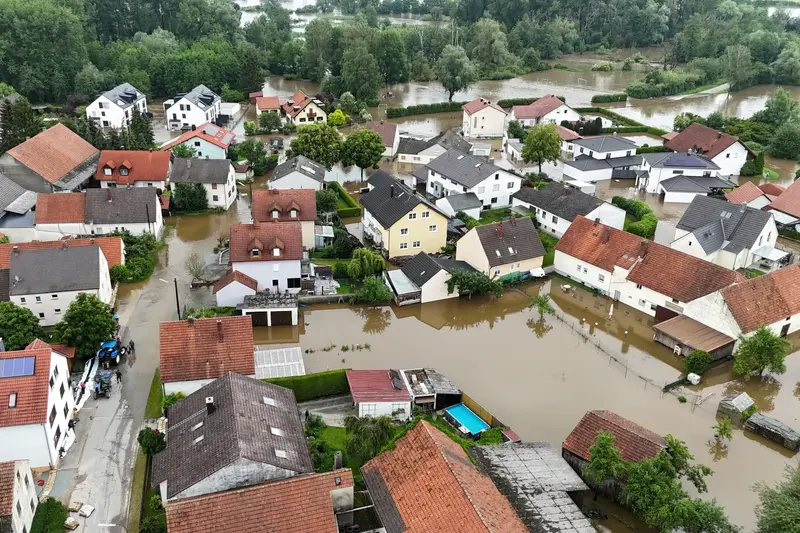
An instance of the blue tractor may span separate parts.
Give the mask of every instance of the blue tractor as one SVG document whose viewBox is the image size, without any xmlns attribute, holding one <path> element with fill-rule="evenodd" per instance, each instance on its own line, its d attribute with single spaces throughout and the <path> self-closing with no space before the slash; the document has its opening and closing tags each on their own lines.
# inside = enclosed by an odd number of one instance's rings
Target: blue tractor
<svg viewBox="0 0 800 533">
<path fill-rule="evenodd" d="M 127 349 L 119 340 L 110 340 L 102 343 L 100 349 L 97 354 L 101 368 L 108 368 L 112 364 L 117 365 L 126 353 Z"/>
</svg>

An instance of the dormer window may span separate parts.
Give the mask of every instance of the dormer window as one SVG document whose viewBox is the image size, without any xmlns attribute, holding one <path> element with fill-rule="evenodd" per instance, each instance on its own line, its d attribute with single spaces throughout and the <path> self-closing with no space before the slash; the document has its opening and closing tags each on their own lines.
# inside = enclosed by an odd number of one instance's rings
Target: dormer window
<svg viewBox="0 0 800 533">
<path fill-rule="evenodd" d="M 290 211 L 290 215 L 292 218 L 296 218 L 297 216 L 297 210 L 293 209 Z"/>
<path fill-rule="evenodd" d="M 278 210 L 273 210 L 272 213 L 272 218 L 279 218 L 279 214 Z"/>
<path fill-rule="evenodd" d="M 278 257 L 280 256 L 280 249 L 276 247 L 276 248 L 273 249 L 273 256 Z"/>
<path fill-rule="evenodd" d="M 129 171 L 127 168 L 123 167 L 121 167 L 119 171 L 121 176 L 127 176 L 129 175 Z"/>
<path fill-rule="evenodd" d="M 256 248 L 255 248 L 251 250 L 251 256 L 254 257 L 259 257 L 260 255 L 260 250 Z"/>
<path fill-rule="evenodd" d="M 105 167 L 103 171 L 105 176 L 111 176 L 112 174 L 112 169 L 108 167 Z"/>
</svg>

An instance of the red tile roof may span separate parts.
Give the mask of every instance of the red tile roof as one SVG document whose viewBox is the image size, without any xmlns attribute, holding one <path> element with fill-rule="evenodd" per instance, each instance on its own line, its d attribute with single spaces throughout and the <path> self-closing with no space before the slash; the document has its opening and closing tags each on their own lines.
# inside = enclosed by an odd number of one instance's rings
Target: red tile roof
<svg viewBox="0 0 800 533">
<path fill-rule="evenodd" d="M 160 339 L 160 369 L 161 381 L 165 383 L 218 378 L 230 372 L 251 376 L 255 374 L 252 320 L 249 316 L 231 316 L 178 321 L 162 322 L 159 327 Z"/>
<path fill-rule="evenodd" d="M 678 152 L 686 152 L 691 149 L 696 150 L 700 152 L 710 159 L 712 159 L 734 144 L 739 141 L 738 137 L 728 135 L 707 126 L 697 123 L 693 123 L 677 135 L 672 138 L 665 141 L 664 146 Z"/>
<path fill-rule="evenodd" d="M 52 194 L 38 194 L 36 201 L 35 217 L 34 220 L 35 224 L 83 223 L 85 220 L 85 195 L 82 193 L 56 193 Z"/>
<path fill-rule="evenodd" d="M 124 245 L 121 237 L 99 237 L 83 239 L 65 239 L 69 246 L 86 246 L 92 244 L 98 244 L 100 248 L 103 252 L 109 267 L 120 264 L 124 264 L 123 255 Z M 42 249 L 57 248 L 63 245 L 64 240 L 57 241 L 45 241 L 21 243 L 12 243 L 0 244 L 0 269 L 8 269 L 10 265 L 10 256 L 16 246 L 19 250 L 37 250 Z"/>
<path fill-rule="evenodd" d="M 615 265 L 628 269 L 633 265 L 641 250 L 643 239 L 628 232 L 620 231 L 602 224 L 597 224 L 583 216 L 577 216 L 568 229 L 556 245 L 556 250 L 598 267 L 608 272 L 612 272 Z"/>
<path fill-rule="evenodd" d="M 74 358 L 76 351 L 76 347 L 69 346 L 62 344 L 50 344 L 52 350 L 61 354 L 68 358 Z"/>
<path fill-rule="evenodd" d="M 753 278 L 723 289 L 721 293 L 730 311 L 743 333 L 749 333 L 757 329 L 761 326 L 781 322 L 794 315 L 800 313 L 800 265 L 794 264 L 781 269 L 767 275 Z"/>
<path fill-rule="evenodd" d="M 257 290 L 257 280 L 239 271 L 231 271 L 226 276 L 215 283 L 213 287 L 213 294 L 215 294 L 232 283 L 237 282 L 246 286 L 255 291 Z"/>
<path fill-rule="evenodd" d="M 610 411 L 604 410 L 588 411 L 567 437 L 562 446 L 566 450 L 584 460 L 589 460 L 590 456 L 589 450 L 595 442 L 596 435 L 602 431 L 608 431 L 614 435 L 616 445 L 619 450 L 623 460 L 636 462 L 655 457 L 666 447 L 666 439 L 647 429 Z"/>
<path fill-rule="evenodd" d="M 194 130 L 190 130 L 182 134 L 178 137 L 162 145 L 160 149 L 162 152 L 169 150 L 178 144 L 181 144 L 187 141 L 195 138 L 199 138 L 226 150 L 235 139 L 235 135 L 233 131 L 225 129 L 207 122 L 199 126 Z M 209 125 L 213 126 L 213 128 L 205 128 Z"/>
<path fill-rule="evenodd" d="M 373 121 L 365 124 L 365 128 L 374 131 L 380 135 L 384 146 L 389 147 L 393 147 L 395 139 L 397 135 L 397 124 L 384 121 Z"/>
<path fill-rule="evenodd" d="M 679 132 L 671 131 L 673 132 L 669 132 L 661 136 L 664 140 L 670 140 L 674 138 L 679 135 Z"/>
<path fill-rule="evenodd" d="M 388 370 L 348 370 L 346 374 L 352 397 L 354 403 L 371 402 L 399 402 L 410 401 L 411 397 L 401 379 L 402 388 L 395 388 L 393 384 L 393 380 Z"/>
<path fill-rule="evenodd" d="M 553 95 L 545 95 L 532 103 L 527 105 L 523 105 L 513 106 L 513 116 L 517 119 L 531 119 L 543 117 L 543 116 L 565 104 L 565 103 Z"/>
<path fill-rule="evenodd" d="M 305 94 L 302 90 L 298 90 L 289 100 L 282 104 L 282 108 L 289 117 L 293 117 L 304 109 L 312 100 L 312 98 Z"/>
<path fill-rule="evenodd" d="M 495 103 L 483 98 L 479 97 L 463 105 L 462 108 L 466 113 L 471 115 L 484 109 L 490 107 L 497 110 L 501 112 L 505 115 L 507 112 L 501 107 Z"/>
<path fill-rule="evenodd" d="M 270 261 L 301 260 L 303 251 L 301 226 L 299 222 L 277 222 L 273 223 L 238 224 L 232 225 L 230 229 L 230 254 L 230 262 Z M 272 255 L 275 248 L 281 249 L 279 256 Z M 260 253 L 257 257 L 252 255 L 253 249 L 258 249 Z"/>
<path fill-rule="evenodd" d="M 749 203 L 766 194 L 761 189 L 751 182 L 745 182 L 725 195 L 726 198 L 730 203 L 739 205 L 745 203 Z"/>
<path fill-rule="evenodd" d="M 390 497 L 408 533 L 439 533 L 456 529 L 460 533 L 524 533 L 528 530 L 488 476 L 481 473 L 470 461 L 463 448 L 426 421 L 421 421 L 403 437 L 397 441 L 395 449 L 384 452 L 364 465 L 362 469 L 366 483 L 376 501 L 383 496 Z M 382 506 L 375 504 L 379 514 Z"/>
<path fill-rule="evenodd" d="M 556 129 L 563 141 L 569 141 L 583 138 L 576 132 L 559 124 L 556 124 Z"/>
<path fill-rule="evenodd" d="M 766 194 L 769 195 L 778 196 L 784 192 L 787 188 L 780 185 L 771 183 L 767 183 L 759 185 L 758 184 L 758 188 Z"/>
<path fill-rule="evenodd" d="M 6 427 L 42 423 L 47 420 L 47 406 L 49 389 L 51 348 L 44 342 L 34 344 L 34 348 L 14 351 L 0 352 L 0 360 L 23 357 L 35 357 L 33 376 L 22 376 L 0 379 L 0 406 L 0 427 Z M 8 400 L 11 393 L 17 393 L 16 407 L 12 408 L 8 407 Z"/>
<path fill-rule="evenodd" d="M 257 110 L 280 110 L 281 105 L 278 96 L 262 96 L 256 98 L 256 104 Z"/>
<path fill-rule="evenodd" d="M 770 209 L 777 210 L 799 218 L 800 218 L 800 180 L 793 183 L 772 202 Z"/>
<path fill-rule="evenodd" d="M 138 181 L 166 181 L 169 175 L 170 157 L 169 152 L 157 151 L 103 150 L 100 155 L 96 176 L 97 181 L 112 181 L 123 185 L 132 184 Z M 129 175 L 120 175 L 120 168 L 127 168 Z M 111 169 L 111 175 L 105 175 L 105 168 Z"/>
<path fill-rule="evenodd" d="M 59 123 L 20 144 L 8 151 L 9 155 L 42 177 L 47 181 L 54 184 L 74 169 L 97 154 L 98 150 L 64 125 Z"/>
<path fill-rule="evenodd" d="M 342 469 L 331 472 L 303 475 L 244 488 L 184 499 L 166 503 L 167 526 L 169 533 L 194 533 L 203 532 L 226 533 L 268 533 L 284 531 L 294 533 L 338 533 L 338 526 L 332 502 L 331 491 L 353 487 L 352 470 Z"/>
<path fill-rule="evenodd" d="M 13 515 L 14 492 L 15 482 L 15 461 L 9 461 L 0 463 L 0 517 L 9 517 Z"/>
<path fill-rule="evenodd" d="M 301 221 L 315 221 L 317 216 L 315 191 L 310 189 L 271 189 L 254 191 L 252 197 L 252 217 L 257 222 L 272 222 L 277 220 L 282 222 Z M 290 209 L 297 209 L 297 217 L 292 219 Z M 278 210 L 278 219 L 273 218 L 273 210 Z"/>
</svg>

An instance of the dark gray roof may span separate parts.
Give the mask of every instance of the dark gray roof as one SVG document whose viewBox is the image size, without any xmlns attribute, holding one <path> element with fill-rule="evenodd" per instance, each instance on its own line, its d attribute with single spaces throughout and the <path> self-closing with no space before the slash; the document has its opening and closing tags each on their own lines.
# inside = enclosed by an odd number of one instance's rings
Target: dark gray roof
<svg viewBox="0 0 800 533">
<path fill-rule="evenodd" d="M 223 184 L 227 182 L 229 172 L 231 164 L 230 160 L 224 159 L 197 159 L 175 158 L 170 173 L 170 181 L 176 183 L 184 183 Z"/>
<path fill-rule="evenodd" d="M 157 194 L 154 187 L 133 187 L 125 188 L 87 189 L 85 203 L 85 219 L 87 223 L 102 224 L 122 224 L 155 222 L 157 205 Z"/>
<path fill-rule="evenodd" d="M 385 229 L 389 228 L 419 204 L 425 204 L 433 210 L 438 212 L 442 212 L 421 196 L 413 192 L 405 185 L 397 180 L 392 183 L 386 182 L 377 186 L 359 199 L 362 205 Z"/>
<path fill-rule="evenodd" d="M 100 257 L 99 246 L 95 244 L 84 246 L 70 246 L 66 245 L 59 248 L 28 250 L 20 250 L 11 253 L 9 275 L 11 295 L 20 295 L 39 294 L 97 289 L 100 283 Z"/>
<path fill-rule="evenodd" d="M 468 188 L 474 187 L 492 175 L 502 170 L 491 163 L 463 152 L 453 149 L 452 148 L 427 164 L 428 168 Z"/>
<path fill-rule="evenodd" d="M 0 210 L 3 211 L 0 216 L 4 215 L 4 210 L 10 205 L 27 192 L 25 188 L 13 181 L 4 174 L 0 173 Z"/>
<path fill-rule="evenodd" d="M 643 158 L 652 168 L 663 168 L 667 167 L 674 168 L 702 168 L 714 170 L 719 170 L 719 167 L 706 157 L 702 155 L 694 153 L 664 152 L 656 153 L 643 154 Z"/>
<path fill-rule="evenodd" d="M 189 101 L 197 105 L 203 109 L 210 107 L 214 102 L 220 100 L 220 96 L 215 93 L 203 84 L 200 84 L 184 95 L 182 96 Z M 176 96 L 175 101 L 179 100 L 180 98 Z"/>
<path fill-rule="evenodd" d="M 406 137 L 400 137 L 398 148 L 398 153 L 403 154 L 418 154 L 429 146 L 428 141 L 424 140 Z"/>
<path fill-rule="evenodd" d="M 637 166 L 641 164 L 642 160 L 641 156 L 635 155 L 615 158 L 601 159 L 596 159 L 587 155 L 580 155 L 573 160 L 564 162 L 567 165 L 585 171 L 632 166 Z"/>
<path fill-rule="evenodd" d="M 603 135 L 605 136 L 589 137 L 571 141 L 575 144 L 596 152 L 607 152 L 629 150 L 635 151 L 638 148 L 635 142 L 626 138 L 614 135 Z"/>
<path fill-rule="evenodd" d="M 756 209 L 743 205 L 734 205 L 720 199 L 703 196 L 696 196 L 693 200 L 678 223 L 677 228 L 692 233 L 706 253 L 722 249 L 736 253 L 745 248 L 752 248 L 757 239 L 772 216 L 769 212 Z"/>
<path fill-rule="evenodd" d="M 367 181 L 368 184 L 374 187 L 385 184 L 393 184 L 398 182 L 398 180 L 390 174 L 383 170 L 379 169 L 374 172 L 370 176 Z"/>
<path fill-rule="evenodd" d="M 122 109 L 125 109 L 131 106 L 137 101 L 145 98 L 145 95 L 136 89 L 135 87 L 128 83 L 123 83 L 101 94 Z"/>
<path fill-rule="evenodd" d="M 299 155 L 277 166 L 274 170 L 270 181 L 275 181 L 295 171 L 299 172 L 321 183 L 324 181 L 326 171 L 325 167 L 302 155 Z"/>
<path fill-rule="evenodd" d="M 427 183 L 428 177 L 428 166 L 419 166 L 410 174 L 415 177 L 416 177 L 419 181 L 423 183 Z"/>
<path fill-rule="evenodd" d="M 167 448 L 153 458 L 153 487 L 166 480 L 168 497 L 173 497 L 239 459 L 244 459 L 297 473 L 310 473 L 314 471 L 296 401 L 292 390 L 237 374 L 229 373 L 194 392 L 169 409 Z M 213 397 L 215 410 L 209 415 L 205 401 L 206 397 Z M 287 457 L 277 457 L 276 450 L 285 450 Z M 249 485 L 247 477 L 241 477 L 241 486 Z M 283 436 L 273 434 L 272 428 L 280 430 Z"/>
<path fill-rule="evenodd" d="M 444 132 L 437 136 L 426 141 L 412 138 L 401 137 L 398 146 L 398 153 L 409 154 L 417 154 L 437 144 L 448 150 L 454 149 L 463 152 L 469 152 L 472 145 L 459 134 L 455 130 L 451 129 Z"/>
<path fill-rule="evenodd" d="M 0 269 L 0 302 L 10 301 L 9 300 L 10 289 L 9 284 L 9 269 Z"/>
<path fill-rule="evenodd" d="M 456 260 L 449 258 L 439 258 L 431 256 L 424 252 L 421 252 L 405 263 L 401 270 L 406 276 L 420 288 L 441 270 L 449 272 L 458 269 L 469 271 L 473 271 L 475 269 L 465 262 Z"/>
<path fill-rule="evenodd" d="M 485 254 L 491 267 L 545 256 L 545 250 L 530 217 L 522 217 L 516 219 L 492 224 L 474 227 L 478 236 Z"/>
<path fill-rule="evenodd" d="M 679 175 L 661 181 L 660 185 L 668 192 L 683 192 L 708 193 L 715 189 L 723 189 L 734 188 L 736 184 L 720 178 L 708 176 L 704 177 Z"/>
<path fill-rule="evenodd" d="M 475 193 L 470 192 L 447 196 L 446 199 L 455 212 L 482 207 L 482 202 Z"/>
<path fill-rule="evenodd" d="M 602 200 L 557 182 L 550 182 L 548 185 L 538 190 L 532 187 L 523 187 L 511 196 L 571 222 L 577 215 L 586 216 L 598 207 L 603 204 Z"/>
</svg>

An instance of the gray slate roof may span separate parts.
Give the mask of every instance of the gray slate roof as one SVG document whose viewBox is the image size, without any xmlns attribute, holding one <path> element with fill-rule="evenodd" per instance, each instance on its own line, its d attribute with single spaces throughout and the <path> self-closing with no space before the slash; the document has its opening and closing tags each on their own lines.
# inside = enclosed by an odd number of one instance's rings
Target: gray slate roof
<svg viewBox="0 0 800 533">
<path fill-rule="evenodd" d="M 145 98 L 145 95 L 136 89 L 135 87 L 128 83 L 123 83 L 101 94 L 122 109 L 126 109 L 132 106 L 136 102 Z"/>
<path fill-rule="evenodd" d="M 451 149 L 446 152 L 427 164 L 428 168 L 455 182 L 468 188 L 473 188 L 492 175 L 502 170 L 493 164 L 463 152 L 453 149 Z"/>
<path fill-rule="evenodd" d="M 550 182 L 548 185 L 538 190 L 532 187 L 523 187 L 511 196 L 571 222 L 577 215 L 586 216 L 605 202 L 596 197 L 584 193 L 578 190 L 556 182 Z"/>
<path fill-rule="evenodd" d="M 292 390 L 233 373 L 229 373 L 201 388 L 170 408 L 167 448 L 155 456 L 153 462 L 153 487 L 166 480 L 169 498 L 173 497 L 239 459 L 243 459 L 298 473 L 310 473 L 314 471 L 296 401 Z M 209 415 L 205 403 L 205 397 L 214 397 L 215 410 Z M 287 458 L 277 457 L 275 450 L 284 450 Z M 273 435 L 272 428 L 282 429 L 283 436 Z M 275 406 L 265 403 L 264 397 L 274 400 Z M 249 485 L 247 478 L 242 477 L 241 486 Z M 204 439 L 195 442 L 201 434 Z M 192 431 L 202 421 L 202 426 Z"/>
<path fill-rule="evenodd" d="M 17 296 L 97 289 L 100 283 L 100 250 L 97 244 L 85 246 L 65 246 L 53 249 L 21 250 L 11 253 L 9 270 L 10 294 Z"/>
<path fill-rule="evenodd" d="M 413 209 L 420 204 L 425 204 L 433 210 L 441 213 L 441 211 L 421 196 L 417 194 L 398 180 L 391 183 L 387 180 L 360 198 L 361 205 L 386 229 L 389 228 Z"/>
<path fill-rule="evenodd" d="M 0 302 L 10 301 L 9 295 L 10 293 L 9 280 L 9 269 L 0 269 Z"/>
<path fill-rule="evenodd" d="M 587 155 L 580 155 L 573 160 L 565 162 L 565 165 L 570 166 L 583 171 L 588 171 L 629 166 L 637 166 L 641 164 L 642 160 L 642 156 L 635 155 L 615 158 L 603 159 L 596 159 Z"/>
<path fill-rule="evenodd" d="M 424 252 L 420 252 L 405 264 L 401 270 L 406 276 L 420 288 L 440 271 L 443 270 L 450 272 L 457 269 L 468 271 L 472 271 L 475 269 L 465 262 L 447 258 L 438 258 L 431 256 Z"/>
<path fill-rule="evenodd" d="M 696 196 L 693 200 L 678 223 L 677 228 L 692 233 L 707 254 L 720 249 L 737 253 L 745 248 L 751 249 L 764 227 L 769 221 L 772 215 L 768 212 L 741 205 L 734 205 L 720 199 L 703 196 Z"/>
<path fill-rule="evenodd" d="M 216 101 L 220 101 L 220 96 L 215 93 L 203 84 L 200 84 L 192 89 L 189 93 L 186 93 L 183 97 L 205 110 L 211 106 Z M 175 100 L 179 100 L 181 98 L 176 97 Z"/>
<path fill-rule="evenodd" d="M 398 154 L 417 154 L 419 153 L 428 147 L 428 141 L 424 140 L 407 137 L 400 137 L 398 145 Z"/>
<path fill-rule="evenodd" d="M 302 155 L 299 155 L 277 166 L 274 170 L 270 181 L 275 181 L 295 171 L 299 172 L 321 183 L 324 181 L 326 171 L 325 167 Z"/>
<path fill-rule="evenodd" d="M 482 202 L 475 193 L 469 192 L 460 194 L 447 196 L 446 199 L 455 212 L 482 207 Z"/>
<path fill-rule="evenodd" d="M 227 182 L 229 172 L 231 164 L 230 160 L 224 159 L 197 159 L 175 158 L 170 173 L 170 181 L 174 183 L 182 183 L 223 184 Z"/>
<path fill-rule="evenodd" d="M 695 153 L 662 152 L 656 153 L 643 154 L 643 158 L 652 168 L 700 168 L 712 170 L 719 170 L 720 168 L 705 156 Z"/>
<path fill-rule="evenodd" d="M 437 144 L 448 150 L 454 149 L 463 152 L 469 152 L 472 146 L 471 144 L 455 131 L 452 129 L 444 132 L 437 136 L 425 141 L 412 138 L 402 137 L 399 142 L 398 149 L 398 153 L 409 154 L 417 154 Z"/>
<path fill-rule="evenodd" d="M 374 172 L 370 176 L 367 181 L 368 184 L 374 187 L 385 184 L 393 184 L 399 181 L 390 174 L 383 170 L 379 169 Z"/>
<path fill-rule="evenodd" d="M 571 141 L 575 144 L 596 152 L 607 152 L 627 150 L 633 150 L 634 155 L 637 148 L 636 142 L 620 136 L 612 135 L 603 135 L 605 136 L 589 137 Z"/>
<path fill-rule="evenodd" d="M 5 209 L 20 198 L 27 192 L 26 189 L 15 182 L 2 173 L 0 173 L 0 211 L 0 218 L 5 214 Z"/>
<path fill-rule="evenodd" d="M 516 218 L 514 223 L 508 221 L 474 227 L 485 254 L 491 267 L 545 256 L 545 251 L 537 231 L 529 217 Z M 499 229 L 502 223 L 502 231 Z"/>
<path fill-rule="evenodd" d="M 684 192 L 707 193 L 712 191 L 712 189 L 721 189 L 734 188 L 736 184 L 720 178 L 709 176 L 702 177 L 679 175 L 661 181 L 660 185 L 668 192 Z"/>
<path fill-rule="evenodd" d="M 133 187 L 125 188 L 87 189 L 85 201 L 85 219 L 87 223 L 102 224 L 122 224 L 155 222 L 157 205 L 157 195 L 154 187 Z"/>
</svg>

